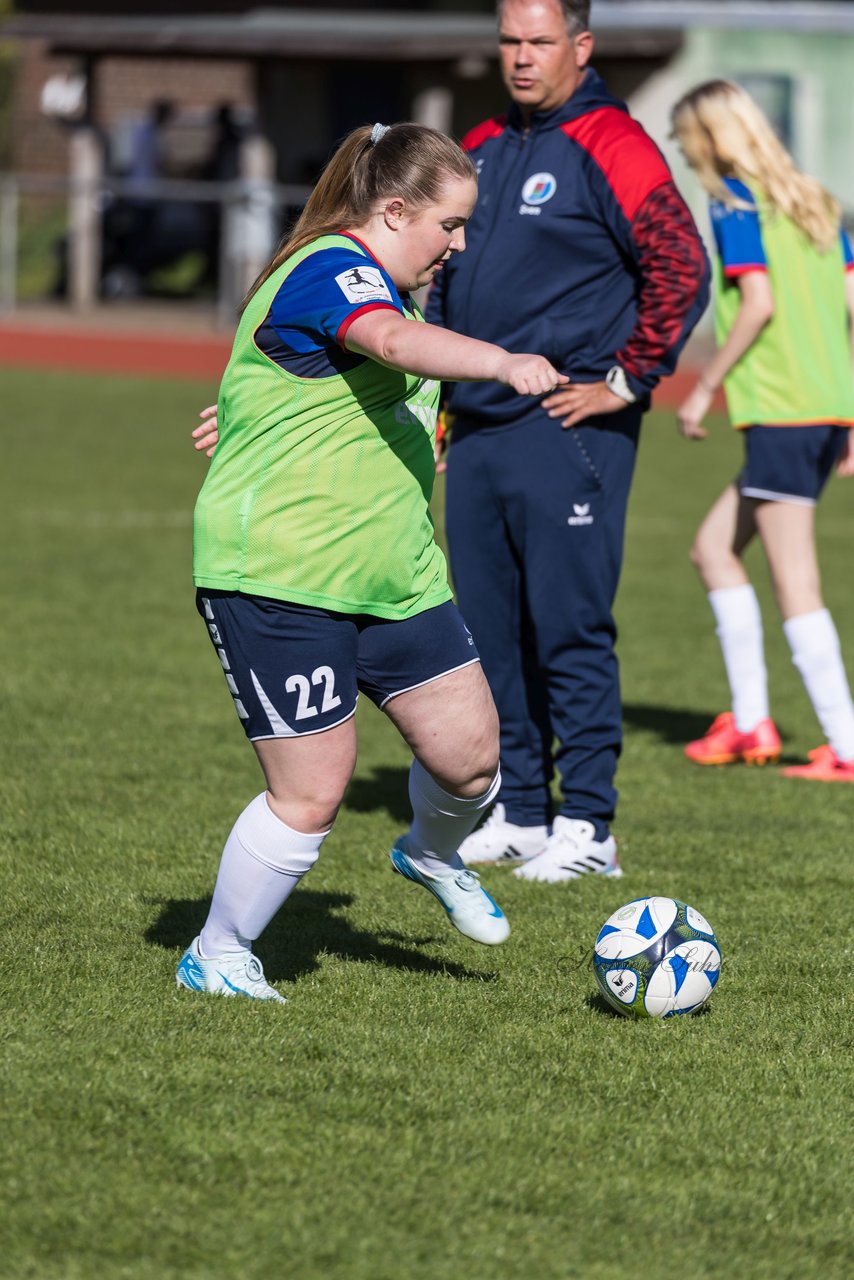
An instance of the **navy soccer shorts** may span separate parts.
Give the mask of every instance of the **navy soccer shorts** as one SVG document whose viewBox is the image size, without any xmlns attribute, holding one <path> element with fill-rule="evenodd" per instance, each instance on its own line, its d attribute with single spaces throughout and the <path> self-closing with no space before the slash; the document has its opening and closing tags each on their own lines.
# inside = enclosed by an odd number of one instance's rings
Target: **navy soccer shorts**
<svg viewBox="0 0 854 1280">
<path fill-rule="evenodd" d="M 298 736 L 322 732 L 352 717 L 361 690 L 380 708 L 391 698 L 480 660 L 473 639 L 455 605 L 450 601 L 404 620 L 386 620 L 367 615 L 343 614 L 262 597 L 199 589 L 196 598 L 197 608 L 206 623 L 246 735 L 251 740 Z"/>
<path fill-rule="evenodd" d="M 735 484 L 742 496 L 763 500 L 791 502 L 803 505 L 814 505 L 829 477 L 840 453 L 849 429 L 825 424 L 797 426 L 776 426 L 754 425 L 745 430 L 745 464 Z"/>
</svg>

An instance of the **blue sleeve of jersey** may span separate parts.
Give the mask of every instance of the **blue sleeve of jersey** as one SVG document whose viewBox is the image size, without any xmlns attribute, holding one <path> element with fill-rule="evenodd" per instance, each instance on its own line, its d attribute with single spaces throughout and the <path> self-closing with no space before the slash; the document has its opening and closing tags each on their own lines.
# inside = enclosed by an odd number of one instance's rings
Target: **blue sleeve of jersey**
<svg viewBox="0 0 854 1280">
<path fill-rule="evenodd" d="M 315 251 L 293 269 L 281 286 L 271 305 L 269 321 L 279 337 L 293 350 L 303 353 L 329 347 L 333 343 L 342 344 L 347 328 L 359 316 L 378 307 L 405 312 L 397 290 L 390 278 L 374 260 L 354 250 L 336 247 Z"/>
<path fill-rule="evenodd" d="M 846 271 L 854 267 L 854 255 L 849 237 L 844 228 L 840 227 L 840 239 L 842 248 L 844 263 Z"/>
<path fill-rule="evenodd" d="M 714 238 L 725 276 L 734 277 L 747 271 L 767 268 L 767 261 L 762 240 L 758 211 L 754 207 L 749 209 L 733 208 L 718 200 L 712 200 L 710 206 Z M 740 199 L 754 205 L 753 195 L 744 184 L 734 179 L 725 179 L 726 186 Z"/>
</svg>

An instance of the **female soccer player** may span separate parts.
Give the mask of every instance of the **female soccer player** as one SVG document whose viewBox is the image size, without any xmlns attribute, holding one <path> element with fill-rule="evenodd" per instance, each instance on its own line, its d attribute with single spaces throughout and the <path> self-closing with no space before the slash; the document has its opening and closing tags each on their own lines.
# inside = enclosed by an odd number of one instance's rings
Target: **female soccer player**
<svg viewBox="0 0 854 1280">
<path fill-rule="evenodd" d="M 464 228 L 477 199 L 475 173 L 469 158 L 448 137 L 419 125 L 356 129 L 331 159 L 294 230 L 257 282 L 246 303 L 218 400 L 219 445 L 196 506 L 193 568 L 198 600 L 239 717 L 265 774 L 266 789 L 240 814 L 225 844 L 208 920 L 177 966 L 177 984 L 194 990 L 280 1001 L 251 946 L 316 859 L 344 796 L 356 759 L 355 704 L 360 688 L 387 713 L 413 752 L 409 786 L 414 821 L 390 852 L 394 870 L 432 892 L 463 935 L 485 944 L 503 943 L 510 931 L 506 918 L 457 855 L 457 847 L 495 797 L 499 782 L 496 714 L 470 635 L 451 600 L 444 558 L 434 539 L 429 511 L 439 379 L 498 380 L 528 395 L 545 394 L 566 380 L 542 356 L 520 355 L 425 324 L 408 292 L 429 283 L 451 253 L 464 249 Z"/>
<path fill-rule="evenodd" d="M 746 460 L 740 475 L 715 502 L 698 529 L 691 556 L 712 605 L 732 696 L 732 711 L 718 716 L 704 737 L 687 745 L 686 756 L 698 764 L 763 763 L 779 759 L 780 739 L 769 710 L 762 627 L 757 599 L 741 561 L 746 547 L 757 533 L 762 543 L 791 652 L 828 743 L 810 752 L 810 763 L 782 769 L 785 776 L 854 783 L 854 710 L 834 624 L 822 598 L 814 529 L 814 506 L 835 464 L 839 475 L 854 476 L 854 387 L 848 323 L 854 312 L 854 263 L 836 200 L 814 180 L 799 172 L 750 95 L 733 83 L 718 80 L 703 84 L 684 96 L 673 109 L 673 131 L 686 159 L 709 194 L 716 247 L 716 325 L 720 347 L 677 413 L 679 430 L 687 439 L 704 439 L 702 423 L 717 388 L 723 381 L 732 424 L 744 432 Z"/>
</svg>

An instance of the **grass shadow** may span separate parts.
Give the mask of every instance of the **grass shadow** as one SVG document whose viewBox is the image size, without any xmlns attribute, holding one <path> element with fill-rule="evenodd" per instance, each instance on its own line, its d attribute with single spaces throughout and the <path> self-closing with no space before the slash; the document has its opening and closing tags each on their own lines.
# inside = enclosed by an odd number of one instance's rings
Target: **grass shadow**
<svg viewBox="0 0 854 1280">
<path fill-rule="evenodd" d="M 585 996 L 584 1004 L 593 1012 L 601 1016 L 606 1016 L 624 1023 L 628 1019 L 627 1015 L 622 1014 L 610 1005 L 600 993 L 596 992 Z"/>
<path fill-rule="evenodd" d="M 623 719 L 626 724 L 655 735 L 664 742 L 681 746 L 705 734 L 718 712 L 689 709 L 676 709 L 638 703 L 628 703 L 623 706 Z M 781 758 L 781 763 L 791 763 L 795 759 L 784 754 Z M 778 725 L 779 734 L 785 740 L 787 733 Z"/>
<path fill-rule="evenodd" d="M 357 777 L 351 781 L 346 792 L 345 807 L 354 812 L 371 814 L 382 811 L 404 826 L 408 826 L 412 816 L 408 793 L 408 768 L 382 766 L 373 768 L 371 778 Z"/>
<path fill-rule="evenodd" d="M 684 745 L 688 742 L 700 737 L 706 732 L 717 713 L 690 709 L 675 709 L 639 703 L 628 703 L 623 705 L 623 719 L 626 724 L 653 734 L 666 743 Z"/>
<path fill-rule="evenodd" d="M 584 1003 L 591 1011 L 601 1016 L 607 1016 L 622 1022 L 638 1021 L 630 1014 L 622 1014 L 607 1001 L 601 993 L 597 992 L 588 995 L 585 999 Z M 690 1013 L 679 1015 L 680 1017 L 689 1018 L 707 1017 L 711 1011 L 711 1005 L 707 1003 Z M 672 1017 L 665 1021 L 673 1021 Z"/>
<path fill-rule="evenodd" d="M 417 948 L 442 941 L 439 935 L 407 937 L 391 930 L 376 934 L 354 928 L 346 917 L 346 910 L 353 902 L 353 895 L 299 889 L 263 934 L 263 961 L 266 975 L 271 981 L 292 981 L 319 968 L 321 955 L 332 955 L 360 963 L 372 963 L 413 973 L 443 974 L 462 981 L 496 981 L 496 972 L 473 969 L 450 960 L 438 959 L 421 953 Z M 152 900 L 160 908 L 158 917 L 144 934 L 147 943 L 170 950 L 184 948 L 198 933 L 207 915 L 210 899 L 186 899 Z"/>
</svg>

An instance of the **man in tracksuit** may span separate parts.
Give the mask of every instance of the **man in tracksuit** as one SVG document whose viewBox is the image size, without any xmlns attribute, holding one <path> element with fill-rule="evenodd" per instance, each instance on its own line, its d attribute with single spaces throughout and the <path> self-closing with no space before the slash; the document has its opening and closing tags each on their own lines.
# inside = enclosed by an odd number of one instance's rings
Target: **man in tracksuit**
<svg viewBox="0 0 854 1280">
<path fill-rule="evenodd" d="M 467 249 L 446 264 L 428 300 L 428 320 L 514 350 L 537 351 L 570 376 L 571 384 L 541 401 L 522 398 L 497 383 L 457 383 L 446 405 L 453 427 L 448 460 L 446 521 L 451 565 L 462 613 L 472 631 L 501 717 L 502 788 L 492 815 L 459 849 L 466 864 L 517 862 L 523 879 L 569 881 L 591 872 L 621 875 L 610 824 L 617 803 L 614 776 L 621 745 L 621 706 L 612 609 L 621 565 L 626 510 L 642 414 L 660 377 L 673 371 L 679 351 L 708 303 L 708 263 L 698 232 L 658 149 L 588 64 L 592 49 L 587 0 L 505 0 L 499 8 L 501 69 L 514 103 L 506 115 L 487 121 L 463 139 L 479 170 L 479 198 L 466 232 Z M 553 819 L 550 783 L 556 765 L 562 781 L 561 811 Z"/>
</svg>

